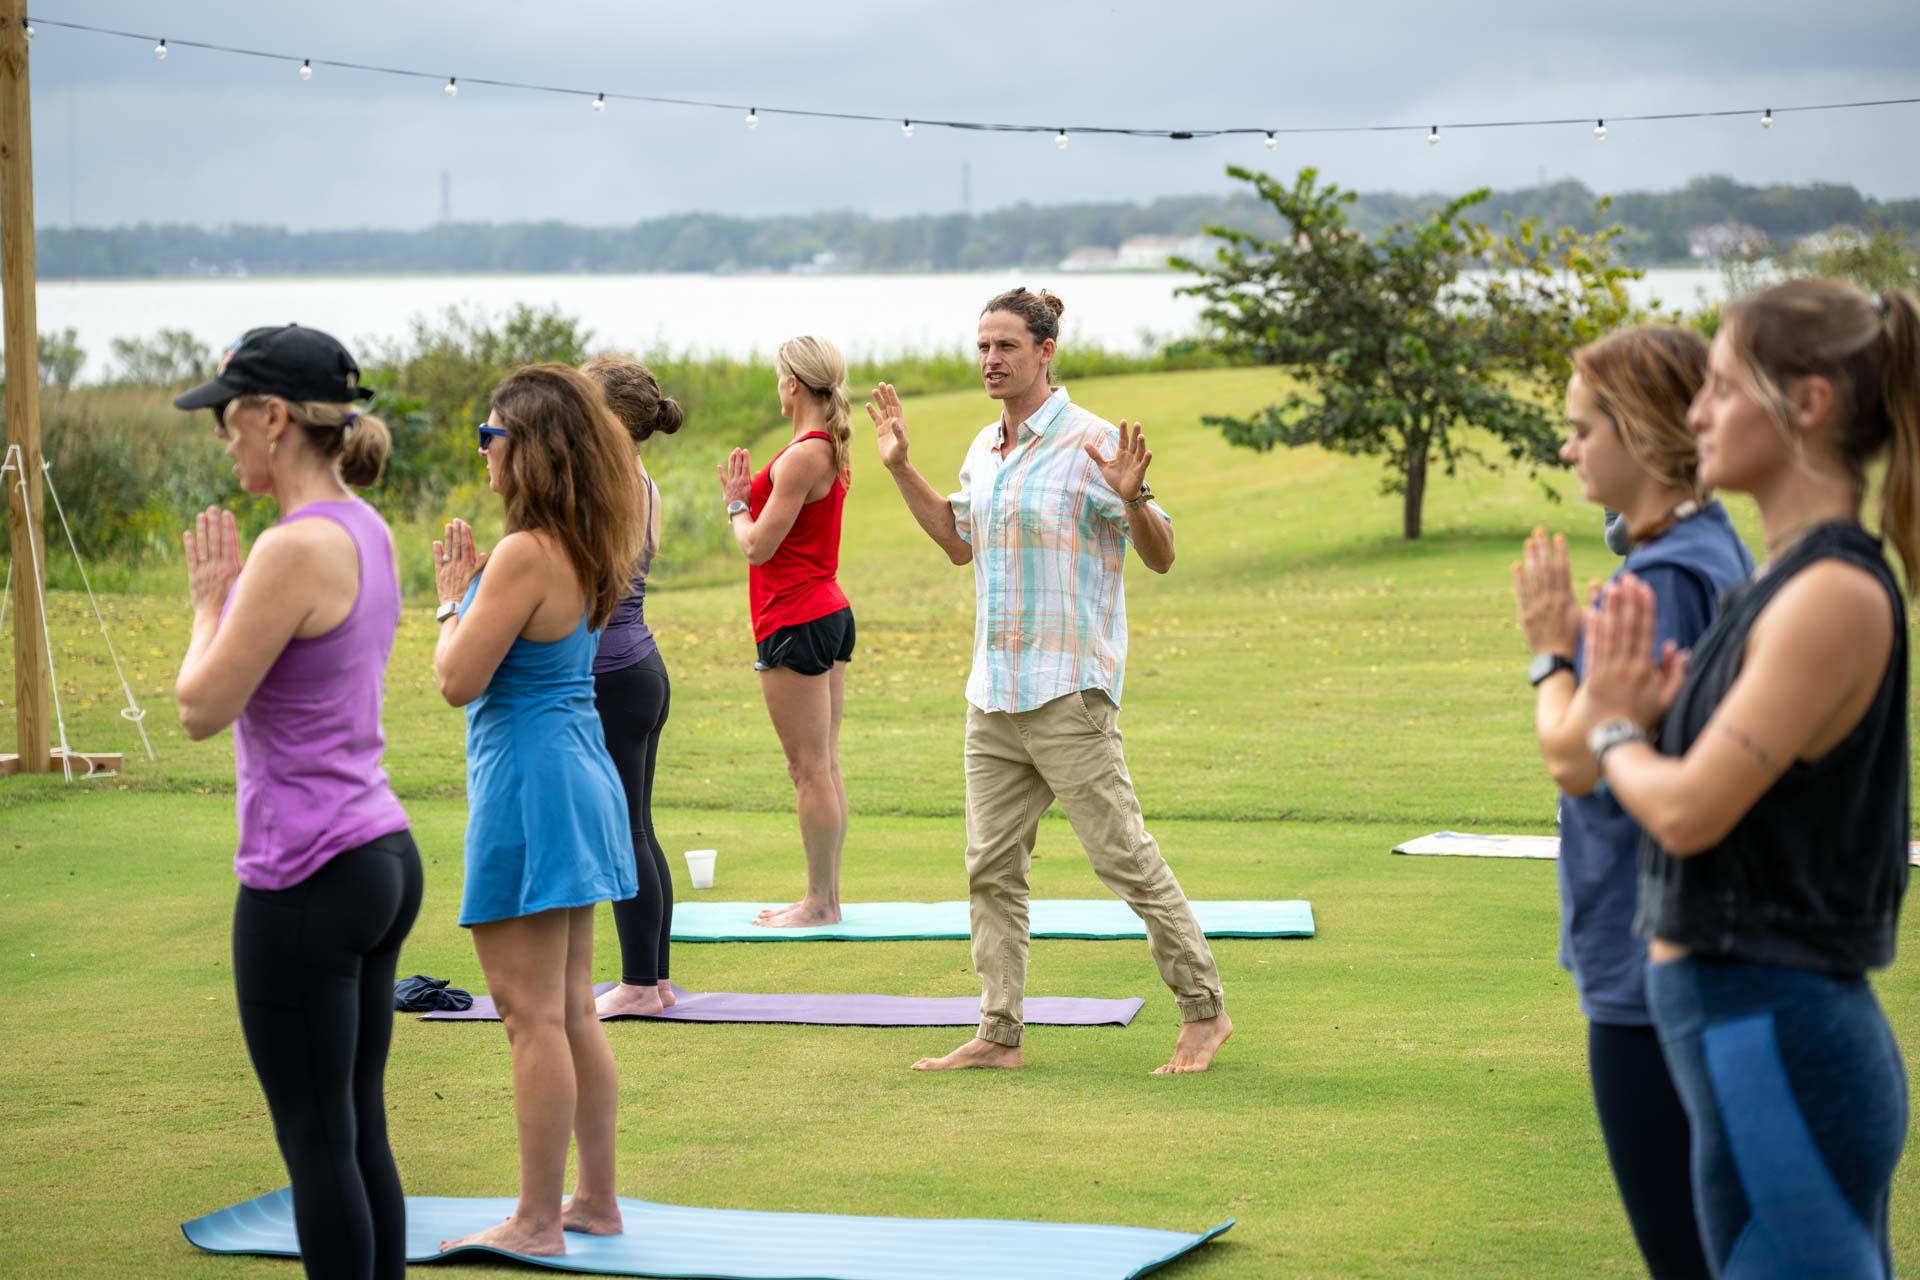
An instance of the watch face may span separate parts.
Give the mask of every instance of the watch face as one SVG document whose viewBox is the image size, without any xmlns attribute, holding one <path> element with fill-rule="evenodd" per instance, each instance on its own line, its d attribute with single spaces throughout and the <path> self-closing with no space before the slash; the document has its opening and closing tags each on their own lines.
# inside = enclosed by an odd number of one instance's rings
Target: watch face
<svg viewBox="0 0 1920 1280">
<path fill-rule="evenodd" d="M 1573 664 L 1559 654 L 1545 653 L 1534 656 L 1528 669 L 1529 684 L 1538 685 L 1561 669 L 1574 670 Z"/>
</svg>

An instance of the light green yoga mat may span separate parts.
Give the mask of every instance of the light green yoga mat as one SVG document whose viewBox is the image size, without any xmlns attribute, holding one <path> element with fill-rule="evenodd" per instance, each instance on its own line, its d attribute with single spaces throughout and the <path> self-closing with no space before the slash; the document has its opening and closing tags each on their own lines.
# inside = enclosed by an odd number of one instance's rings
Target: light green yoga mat
<svg viewBox="0 0 1920 1280">
<path fill-rule="evenodd" d="M 966 939 L 971 935 L 967 902 L 844 903 L 842 922 L 825 927 L 767 929 L 754 924 L 761 910 L 785 903 L 700 902 L 682 900 L 674 904 L 671 937 L 674 942 L 800 941 L 811 940 L 864 941 Z M 1207 937 L 1269 938 L 1314 936 L 1315 928 L 1310 904 L 1305 901 L 1223 900 L 1190 903 Z M 1030 905 L 1030 931 L 1033 938 L 1106 939 L 1140 939 L 1146 936 L 1141 920 L 1119 899 L 1035 900 Z"/>
</svg>

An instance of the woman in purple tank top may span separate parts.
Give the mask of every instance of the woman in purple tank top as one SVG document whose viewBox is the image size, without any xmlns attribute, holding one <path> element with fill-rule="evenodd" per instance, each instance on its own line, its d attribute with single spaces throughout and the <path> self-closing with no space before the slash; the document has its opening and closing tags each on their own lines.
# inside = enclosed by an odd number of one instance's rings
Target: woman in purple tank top
<svg viewBox="0 0 1920 1280">
<path fill-rule="evenodd" d="M 400 592 L 391 537 L 379 514 L 347 490 L 376 481 L 391 447 L 385 425 L 354 407 L 367 393 L 351 356 L 328 334 L 292 325 L 251 330 L 226 351 L 215 378 L 175 399 L 179 409 L 209 408 L 243 489 L 272 496 L 284 516 L 242 557 L 234 515 L 210 507 L 184 536 L 193 609 L 192 637 L 175 686 L 181 722 L 195 741 L 234 726 L 239 836 L 233 958 L 242 1028 L 291 1178 L 295 1220 L 308 1276 L 399 1278 L 405 1271 L 405 1207 L 385 1128 L 384 1082 L 398 953 L 420 907 L 423 873 L 407 820 L 382 771 L 384 673 L 399 622 Z"/>
<path fill-rule="evenodd" d="M 621 952 L 621 983 L 596 998 L 596 1008 L 604 1016 L 651 1016 L 676 1003 L 669 980 L 670 933 L 674 898 L 670 868 L 652 824 L 651 804 L 658 748 L 671 703 L 668 671 L 644 615 L 647 577 L 659 545 L 661 521 L 659 490 L 636 452 L 650 437 L 677 432 L 684 416 L 678 401 L 664 395 L 654 375 L 639 362 L 604 354 L 583 365 L 582 372 L 599 386 L 636 449 L 635 463 L 642 481 L 646 548 L 630 594 L 619 603 L 600 636 L 593 664 L 595 699 L 606 743 L 626 794 L 638 891 L 633 897 L 611 904 Z"/>
</svg>

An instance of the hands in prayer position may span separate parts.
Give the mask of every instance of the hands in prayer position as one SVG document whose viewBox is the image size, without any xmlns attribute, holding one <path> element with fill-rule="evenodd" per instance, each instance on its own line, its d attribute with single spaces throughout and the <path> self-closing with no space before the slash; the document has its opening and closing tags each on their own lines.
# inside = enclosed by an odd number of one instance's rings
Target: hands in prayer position
<svg viewBox="0 0 1920 1280">
<path fill-rule="evenodd" d="M 195 612 L 219 614 L 241 572 L 242 560 L 236 519 L 232 512 L 211 506 L 195 517 L 195 527 L 183 533 L 185 555 L 188 565 L 190 598 Z"/>
<path fill-rule="evenodd" d="M 1586 614 L 1584 638 L 1587 666 L 1584 688 L 1594 723 L 1624 717 L 1650 730 L 1657 729 L 1684 680 L 1690 655 L 1670 640 L 1663 644 L 1656 663 L 1654 652 L 1656 604 L 1652 589 L 1629 572 L 1612 583 Z"/>
<path fill-rule="evenodd" d="M 443 601 L 457 601 L 463 598 L 473 579 L 484 567 L 490 553 L 478 553 L 472 527 L 463 520 L 457 518 L 447 523 L 442 540 L 434 540 L 433 547 L 438 598 Z"/>
<path fill-rule="evenodd" d="M 1524 546 L 1522 560 L 1512 567 L 1519 619 L 1528 650 L 1531 654 L 1554 653 L 1571 658 L 1578 644 L 1584 615 L 1574 596 L 1565 535 L 1554 535 L 1550 541 L 1543 529 L 1536 529 Z"/>
<path fill-rule="evenodd" d="M 723 494 L 723 501 L 729 504 L 735 501 L 746 502 L 750 500 L 752 477 L 749 451 L 743 448 L 735 448 L 726 462 L 716 466 Z"/>
</svg>

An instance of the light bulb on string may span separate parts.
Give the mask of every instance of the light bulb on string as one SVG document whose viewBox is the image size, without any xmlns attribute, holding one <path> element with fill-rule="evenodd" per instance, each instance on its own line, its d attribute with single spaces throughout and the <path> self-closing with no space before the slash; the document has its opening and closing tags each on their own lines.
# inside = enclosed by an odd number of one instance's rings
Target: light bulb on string
<svg viewBox="0 0 1920 1280">
<path fill-rule="evenodd" d="M 303 60 L 302 64 L 298 71 L 298 76 L 303 81 L 307 81 L 311 79 L 312 75 L 310 60 Z"/>
<path fill-rule="evenodd" d="M 1771 129 L 1774 123 L 1773 116 L 1770 107 L 1763 112 L 1760 124 L 1763 129 Z"/>
<path fill-rule="evenodd" d="M 1276 150 L 1277 141 L 1274 132 L 1270 130 L 1265 132 L 1264 146 L 1269 152 Z"/>
<path fill-rule="evenodd" d="M 603 113 L 606 108 L 604 93 L 599 93 L 595 98 L 592 105 L 592 109 L 597 113 Z"/>
<path fill-rule="evenodd" d="M 913 125 L 911 120 L 903 120 L 901 127 L 901 133 L 904 138 L 911 139 L 914 135 Z"/>
<path fill-rule="evenodd" d="M 168 48 L 166 40 L 163 37 L 154 48 L 153 53 L 157 61 L 164 61 L 168 55 Z"/>
<path fill-rule="evenodd" d="M 759 123 L 756 108 L 750 107 L 749 111 L 744 120 L 745 127 L 750 130 L 756 129 Z"/>
<path fill-rule="evenodd" d="M 1062 150 L 1066 149 L 1069 143 L 1069 139 L 1067 131 L 1062 127 L 1057 132 L 1055 138 L 1055 144 L 1057 148 Z"/>
<path fill-rule="evenodd" d="M 457 78 L 451 76 L 443 90 L 446 97 L 451 98 L 456 97 L 458 92 L 457 83 Z"/>
<path fill-rule="evenodd" d="M 1603 119 L 1597 119 L 1596 124 L 1593 131 L 1593 135 L 1596 141 L 1604 141 L 1607 136 L 1607 130 Z"/>
<path fill-rule="evenodd" d="M 1439 145 L 1441 139 L 1438 131 L 1437 125 L 1430 126 L 1430 132 L 1426 140 L 1429 146 L 1435 146 Z"/>
</svg>

